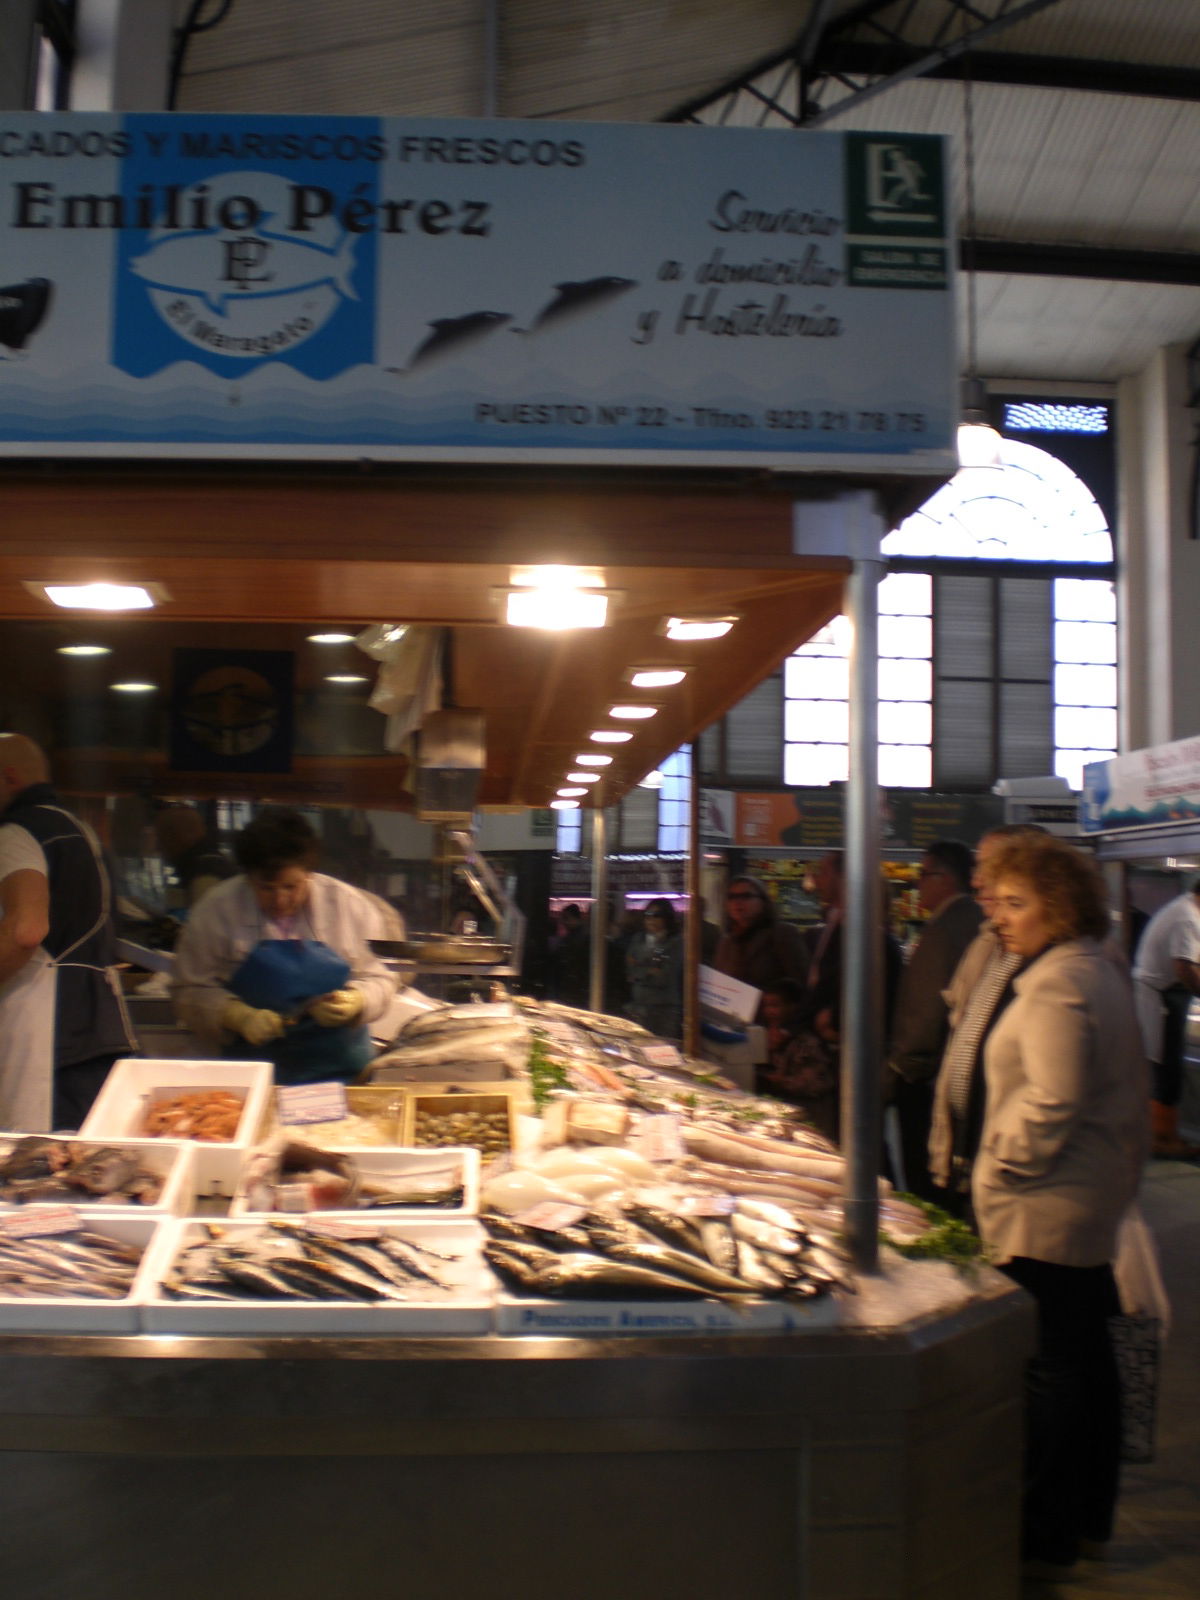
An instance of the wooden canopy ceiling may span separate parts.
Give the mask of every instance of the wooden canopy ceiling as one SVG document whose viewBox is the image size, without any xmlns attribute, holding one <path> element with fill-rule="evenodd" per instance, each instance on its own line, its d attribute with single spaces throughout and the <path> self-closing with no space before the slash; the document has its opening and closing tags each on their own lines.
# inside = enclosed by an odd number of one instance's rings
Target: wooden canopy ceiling
<svg viewBox="0 0 1200 1600">
<path fill-rule="evenodd" d="M 1 475 L 0 662 L 4 719 L 38 734 L 35 697 L 69 697 L 74 665 L 54 652 L 65 638 L 104 631 L 124 675 L 141 672 L 166 685 L 170 650 L 182 643 L 234 649 L 295 647 L 300 676 L 318 671 L 304 637 L 320 624 L 350 629 L 375 621 L 431 625 L 450 630 L 448 699 L 486 714 L 487 762 L 478 803 L 489 806 L 545 806 L 615 702 L 640 698 L 659 707 L 654 718 L 636 725 L 593 795 L 607 805 L 737 701 L 840 608 L 845 562 L 809 562 L 792 554 L 792 506 L 798 487 L 758 477 L 642 481 L 347 470 L 299 472 L 222 467 L 219 471 L 156 468 L 17 470 Z M 85 747 L 55 753 L 55 770 L 65 788 L 261 796 L 341 804 L 406 806 L 402 756 L 303 758 L 288 780 L 170 773 L 164 751 Z M 614 603 L 605 629 L 552 634 L 504 626 L 499 597 L 517 564 L 553 561 L 601 566 Z M 55 611 L 27 583 L 102 579 L 159 583 L 167 596 L 149 620 L 84 619 Z M 680 645 L 662 637 L 661 620 L 672 613 L 736 613 L 741 621 L 724 641 Z M 683 666 L 689 676 L 675 689 L 630 691 L 629 668 Z"/>
</svg>

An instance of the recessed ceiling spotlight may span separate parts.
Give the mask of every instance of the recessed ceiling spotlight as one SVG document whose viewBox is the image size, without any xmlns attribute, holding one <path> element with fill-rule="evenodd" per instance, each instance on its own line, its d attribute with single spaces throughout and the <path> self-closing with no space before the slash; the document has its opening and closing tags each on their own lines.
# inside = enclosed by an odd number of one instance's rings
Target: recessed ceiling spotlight
<svg viewBox="0 0 1200 1600">
<path fill-rule="evenodd" d="M 610 706 L 608 714 L 612 717 L 620 720 L 646 720 L 657 714 L 657 707 L 647 705 L 625 704 L 619 704 Z"/>
<path fill-rule="evenodd" d="M 506 600 L 506 621 L 510 626 L 537 628 L 549 631 L 563 631 L 585 628 L 602 628 L 607 621 L 608 595 L 601 591 L 578 589 L 531 588 L 508 590 Z"/>
<path fill-rule="evenodd" d="M 667 638 L 678 641 L 693 641 L 713 639 L 725 636 L 739 619 L 736 615 L 696 617 L 687 618 L 672 616 L 667 619 L 664 628 Z"/>
<path fill-rule="evenodd" d="M 628 676 L 632 687 L 645 689 L 670 687 L 682 682 L 687 675 L 684 669 L 650 668 L 634 668 Z"/>
<path fill-rule="evenodd" d="M 578 771 L 580 772 L 571 772 L 566 775 L 568 782 L 574 784 L 580 783 L 587 784 L 597 783 L 601 781 L 601 774 L 594 772 Z"/>
<path fill-rule="evenodd" d="M 583 766 L 604 767 L 612 764 L 614 758 L 610 755 L 588 752 L 576 755 L 575 760 L 577 764 Z"/>
<path fill-rule="evenodd" d="M 25 586 L 60 607 L 111 612 L 152 608 L 161 599 L 166 598 L 166 592 L 157 584 L 120 584 L 105 582 L 59 585 L 28 581 Z"/>
<path fill-rule="evenodd" d="M 148 682 L 134 681 L 114 682 L 110 687 L 115 692 L 130 694 L 142 694 L 156 692 L 158 685 Z"/>
<path fill-rule="evenodd" d="M 74 657 L 95 657 L 102 656 L 112 653 L 110 647 L 96 644 L 77 644 L 58 647 L 57 653 Z"/>
<path fill-rule="evenodd" d="M 349 633 L 333 631 L 307 635 L 307 642 L 332 645 L 337 644 L 350 643 L 354 641 L 355 635 Z"/>
<path fill-rule="evenodd" d="M 623 730 L 616 730 L 605 729 L 593 731 L 589 736 L 592 741 L 600 743 L 623 743 L 631 740 L 634 736 L 631 732 Z"/>
<path fill-rule="evenodd" d="M 324 681 L 335 684 L 360 684 L 369 681 L 366 676 L 355 674 L 327 674 Z"/>
<path fill-rule="evenodd" d="M 557 810 L 562 810 L 579 809 L 579 801 L 574 799 L 557 799 L 550 802 L 550 809 Z"/>
<path fill-rule="evenodd" d="M 563 787 L 556 791 L 557 797 L 565 799 L 576 798 L 584 795 L 588 792 L 585 788 L 579 787 Z"/>
</svg>

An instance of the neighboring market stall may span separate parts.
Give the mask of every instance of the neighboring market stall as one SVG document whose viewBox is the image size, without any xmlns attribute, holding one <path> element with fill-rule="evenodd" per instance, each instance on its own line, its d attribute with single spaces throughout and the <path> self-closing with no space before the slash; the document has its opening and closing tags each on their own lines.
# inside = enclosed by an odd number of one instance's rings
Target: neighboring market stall
<svg viewBox="0 0 1200 1600">
<path fill-rule="evenodd" d="M 1 582 L 8 666 L 65 789 L 409 807 L 421 752 L 200 764 L 81 732 L 46 584 L 136 581 L 155 591 L 156 617 L 113 636 L 148 673 L 179 666 L 178 649 L 289 652 L 298 625 L 372 621 L 428 630 L 441 651 L 440 707 L 481 715 L 488 747 L 474 802 L 544 806 L 595 733 L 626 732 L 594 793 L 595 814 L 739 698 L 839 609 L 855 619 L 853 774 L 848 797 L 848 1149 L 836 1185 L 858 1282 L 797 1299 L 755 1295 L 772 1313 L 753 1336 L 708 1296 L 718 1326 L 654 1326 L 505 1333 L 490 1277 L 464 1284 L 454 1331 L 398 1300 L 382 1316 L 287 1334 L 282 1305 L 225 1331 L 197 1332 L 160 1304 L 148 1257 L 139 1289 L 111 1297 L 111 1323 L 33 1318 L 4 1337 L 1 1474 L 22 1545 L 12 1565 L 35 1595 L 42 1550 L 70 1546 L 79 1574 L 118 1573 L 121 1595 L 207 1594 L 212 1578 L 189 1553 L 229 1527 L 241 1581 L 303 1594 L 400 1571 L 425 1594 L 528 1593 L 728 1595 L 744 1587 L 817 1596 L 1009 1594 L 1014 1576 L 1020 1367 L 1029 1327 L 1024 1300 L 989 1277 L 961 1280 L 951 1266 L 875 1266 L 878 1026 L 873 926 L 879 888 L 874 736 L 875 604 L 881 532 L 954 470 L 950 236 L 940 140 L 866 134 L 783 141 L 739 130 L 64 115 L 7 118 L 17 154 L 2 174 L 6 260 L 23 307 L 19 359 L 0 362 Z M 537 566 L 581 566 L 610 602 L 609 626 L 562 635 L 504 626 L 500 604 Z M 687 671 L 631 729 L 607 720 L 641 666 Z M 92 1248 L 116 1257 L 152 1243 L 150 1219 L 120 1216 Z M 683 1082 L 696 1103 L 659 1112 L 659 1159 L 710 1085 Z M 735 622 L 723 640 L 670 640 L 667 619 Z M 178 1098 L 182 1080 L 142 1085 L 152 1100 Z M 625 1105 L 616 1089 L 597 1113 L 594 1128 Z"/>
</svg>

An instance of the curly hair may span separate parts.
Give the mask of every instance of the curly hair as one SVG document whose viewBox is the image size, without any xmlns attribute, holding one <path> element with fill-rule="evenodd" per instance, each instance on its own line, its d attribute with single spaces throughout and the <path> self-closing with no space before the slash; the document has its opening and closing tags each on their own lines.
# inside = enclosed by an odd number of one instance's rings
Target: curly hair
<svg viewBox="0 0 1200 1600">
<path fill-rule="evenodd" d="M 314 867 L 319 855 L 319 838 L 304 816 L 291 808 L 269 807 L 261 811 L 234 840 L 234 853 L 238 864 L 247 875 L 271 878 L 286 869 L 297 865 L 309 871 Z"/>
<path fill-rule="evenodd" d="M 1044 918 L 1051 932 L 1050 943 L 1086 937 L 1103 940 L 1110 932 L 1107 890 L 1094 863 L 1071 845 L 1051 835 L 1010 837 L 979 869 L 988 890 L 994 892 L 1000 882 L 1014 879 L 1028 887 L 1042 903 Z"/>
</svg>

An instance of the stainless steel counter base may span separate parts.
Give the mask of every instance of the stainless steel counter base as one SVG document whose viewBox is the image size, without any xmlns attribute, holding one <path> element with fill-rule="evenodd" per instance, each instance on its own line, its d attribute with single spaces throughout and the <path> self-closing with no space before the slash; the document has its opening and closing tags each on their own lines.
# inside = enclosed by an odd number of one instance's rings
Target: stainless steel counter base
<svg viewBox="0 0 1200 1600">
<path fill-rule="evenodd" d="M 948 1316 L 928 1317 L 897 1329 L 733 1338 L 350 1340 L 0 1337 L 0 1577 L 26 1600 L 214 1600 L 328 1600 L 340 1594 L 434 1600 L 918 1600 L 1011 1600 L 1018 1593 L 1016 1541 L 1022 1365 L 1032 1337 L 1032 1303 L 1005 1289 Z"/>
</svg>

